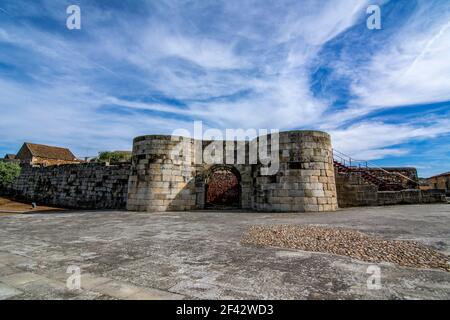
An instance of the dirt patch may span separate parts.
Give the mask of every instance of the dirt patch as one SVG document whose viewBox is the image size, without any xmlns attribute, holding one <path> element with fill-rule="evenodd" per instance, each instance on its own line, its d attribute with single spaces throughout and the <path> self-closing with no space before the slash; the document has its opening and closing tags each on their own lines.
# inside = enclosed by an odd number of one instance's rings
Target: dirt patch
<svg viewBox="0 0 450 320">
<path fill-rule="evenodd" d="M 33 213 L 44 212 L 61 211 L 65 209 L 55 207 L 43 206 L 38 206 L 33 209 L 31 202 L 21 202 L 4 197 L 0 197 L 0 215 L 4 215 L 18 213 Z"/>
<path fill-rule="evenodd" d="M 363 261 L 376 263 L 381 262 L 389 262 L 404 266 L 418 268 L 432 268 L 450 271 L 449 257 L 430 248 L 424 246 L 414 241 L 392 240 L 387 240 L 371 236 L 355 230 L 339 228 L 332 228 L 307 225 L 308 226 L 294 225 L 276 225 L 274 226 L 252 226 L 242 239 L 240 243 L 261 246 L 269 246 L 296 249 L 307 251 L 323 252 L 352 257 Z"/>
</svg>

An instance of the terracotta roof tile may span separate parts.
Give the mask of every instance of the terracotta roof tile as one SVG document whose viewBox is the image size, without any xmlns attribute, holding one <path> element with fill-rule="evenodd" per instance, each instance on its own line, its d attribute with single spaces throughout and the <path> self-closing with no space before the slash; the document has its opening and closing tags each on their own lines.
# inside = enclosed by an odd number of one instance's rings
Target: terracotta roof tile
<svg viewBox="0 0 450 320">
<path fill-rule="evenodd" d="M 72 161 L 76 159 L 76 158 L 70 150 L 66 148 L 57 147 L 38 144 L 30 143 L 25 143 L 25 144 L 32 154 L 33 156 L 38 157 L 50 159 L 54 159 Z"/>
<path fill-rule="evenodd" d="M 446 176 L 450 175 L 450 171 L 448 172 L 447 172 L 433 176 L 428 179 L 433 178 L 444 176 Z"/>
</svg>

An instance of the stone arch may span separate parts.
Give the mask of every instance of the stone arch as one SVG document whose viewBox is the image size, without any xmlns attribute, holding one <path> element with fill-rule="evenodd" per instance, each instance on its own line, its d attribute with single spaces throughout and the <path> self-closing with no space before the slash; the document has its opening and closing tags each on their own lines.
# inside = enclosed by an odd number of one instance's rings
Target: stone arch
<svg viewBox="0 0 450 320">
<path fill-rule="evenodd" d="M 226 165 L 218 164 L 207 169 L 204 175 L 204 200 L 205 208 L 218 208 L 222 209 L 227 208 L 242 208 L 242 181 L 241 174 L 237 168 L 231 165 Z"/>
<path fill-rule="evenodd" d="M 210 173 L 220 168 L 227 168 L 239 178 L 240 196 L 240 208 L 259 211 L 294 212 L 310 212 L 333 211 L 337 210 L 336 186 L 330 137 L 327 133 L 316 131 L 289 131 L 279 133 L 278 172 L 267 177 L 261 170 L 261 163 L 253 163 L 213 166 L 196 160 L 208 142 L 173 136 L 154 135 L 135 137 L 133 144 L 133 162 L 128 185 L 127 210 L 155 212 L 205 209 L 205 182 Z M 173 159 L 174 151 L 178 150 L 180 144 L 189 151 L 179 158 Z"/>
</svg>

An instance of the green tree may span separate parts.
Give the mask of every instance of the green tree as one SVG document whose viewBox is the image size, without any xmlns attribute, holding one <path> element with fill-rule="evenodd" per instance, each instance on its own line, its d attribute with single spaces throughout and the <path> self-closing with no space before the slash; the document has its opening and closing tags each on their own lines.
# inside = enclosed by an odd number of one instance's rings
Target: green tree
<svg viewBox="0 0 450 320">
<path fill-rule="evenodd" d="M 5 186 L 11 183 L 14 179 L 20 175 L 20 173 L 21 169 L 19 164 L 15 163 L 0 162 L 0 186 Z"/>
<path fill-rule="evenodd" d="M 100 152 L 99 155 L 98 160 L 101 161 L 115 162 L 122 161 L 129 161 L 131 158 L 131 154 L 127 152 L 113 151 L 114 152 L 106 151 L 102 151 L 104 152 Z"/>
</svg>

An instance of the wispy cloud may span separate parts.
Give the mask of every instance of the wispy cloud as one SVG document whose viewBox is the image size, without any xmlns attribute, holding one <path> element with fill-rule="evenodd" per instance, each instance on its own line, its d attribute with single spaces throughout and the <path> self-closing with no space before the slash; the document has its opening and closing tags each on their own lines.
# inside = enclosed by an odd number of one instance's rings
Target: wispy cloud
<svg viewBox="0 0 450 320">
<path fill-rule="evenodd" d="M 344 129 L 332 130 L 333 141 L 335 148 L 351 154 L 356 158 L 369 160 L 382 158 L 388 155 L 404 155 L 408 151 L 398 145 L 411 139 L 430 139 L 449 132 L 450 120 L 444 119 L 426 125 L 420 125 L 402 124 L 398 125 L 374 122 L 362 122 L 351 126 Z M 396 146 L 387 149 L 386 146 Z"/>
<path fill-rule="evenodd" d="M 125 149 L 131 147 L 131 139 L 136 135 L 154 133 L 168 133 L 177 128 L 191 128 L 193 120 L 203 120 L 206 126 L 233 128 L 323 129 L 331 132 L 336 148 L 351 154 L 371 159 L 386 158 L 394 159 L 411 152 L 410 142 L 436 138 L 450 132 L 448 123 L 437 119 L 448 116 L 445 112 L 435 117 L 427 117 L 427 111 L 399 122 L 399 117 L 394 115 L 383 120 L 374 116 L 374 112 L 416 104 L 426 104 L 450 101 L 450 65 L 447 57 L 450 47 L 450 15 L 445 1 L 411 2 L 403 5 L 395 1 L 382 1 L 383 30 L 369 31 L 365 26 L 367 1 L 353 0 L 331 1 L 278 1 L 274 3 L 248 0 L 244 1 L 185 2 L 181 1 L 145 1 L 137 3 L 118 1 L 80 1 L 82 12 L 82 30 L 70 31 L 65 28 L 66 8 L 69 2 L 37 1 L 32 3 L 8 0 L 2 2 L 0 13 L 0 114 L 0 151 L 13 152 L 25 140 L 69 146 L 80 156 L 106 149 Z"/>
</svg>

